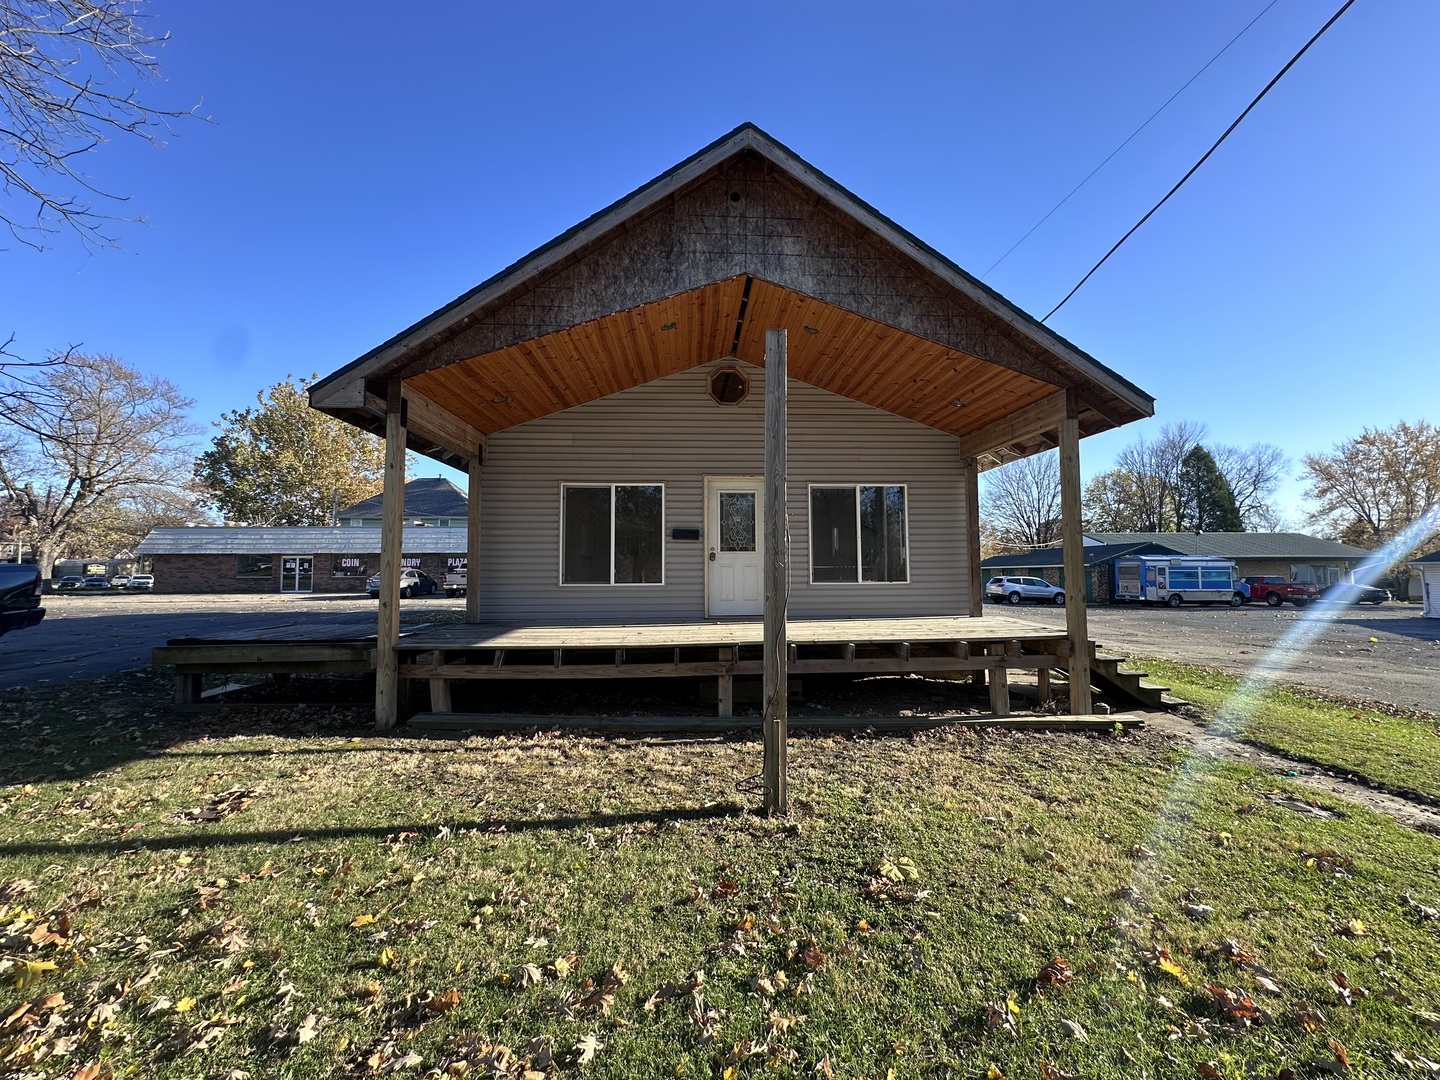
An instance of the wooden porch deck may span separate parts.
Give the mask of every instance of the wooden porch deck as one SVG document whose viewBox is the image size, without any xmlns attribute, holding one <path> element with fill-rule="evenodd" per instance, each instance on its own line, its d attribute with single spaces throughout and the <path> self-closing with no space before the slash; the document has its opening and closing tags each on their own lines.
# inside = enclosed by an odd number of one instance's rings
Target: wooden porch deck
<svg viewBox="0 0 1440 1080">
<path fill-rule="evenodd" d="M 485 623 L 434 626 L 404 636 L 397 644 L 400 678 L 429 682 L 432 713 L 450 713 L 452 680 L 710 677 L 717 679 L 718 716 L 733 716 L 733 678 L 762 675 L 763 623 L 758 620 L 611 625 L 532 625 Z M 1009 670 L 1034 671 L 1046 695 L 1051 668 L 1068 666 L 1069 644 L 1064 631 L 989 612 L 985 617 L 790 620 L 787 625 L 789 675 L 849 673 L 919 673 L 983 679 L 989 683 L 992 711 L 1000 717 L 1010 714 Z"/>
</svg>

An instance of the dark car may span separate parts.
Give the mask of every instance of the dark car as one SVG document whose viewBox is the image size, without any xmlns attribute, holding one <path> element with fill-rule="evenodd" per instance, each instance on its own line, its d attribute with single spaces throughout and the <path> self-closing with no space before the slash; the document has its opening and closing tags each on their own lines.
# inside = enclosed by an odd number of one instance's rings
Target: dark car
<svg viewBox="0 0 1440 1080">
<path fill-rule="evenodd" d="M 1337 582 L 1321 593 L 1318 603 L 1351 604 L 1367 603 L 1378 605 L 1392 599 L 1390 592 L 1383 588 L 1351 582 Z"/>
<path fill-rule="evenodd" d="M 0 563 L 0 635 L 16 630 L 31 627 L 42 621 L 45 616 L 45 609 L 39 605 L 44 583 L 39 568 L 32 564 L 14 563 Z"/>
</svg>

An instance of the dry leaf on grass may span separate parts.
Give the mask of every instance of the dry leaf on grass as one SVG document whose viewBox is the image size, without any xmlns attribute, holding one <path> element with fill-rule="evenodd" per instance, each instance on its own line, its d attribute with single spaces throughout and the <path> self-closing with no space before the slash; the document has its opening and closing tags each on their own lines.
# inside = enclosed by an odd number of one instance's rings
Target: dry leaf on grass
<svg viewBox="0 0 1440 1080">
<path fill-rule="evenodd" d="M 599 1039 L 596 1032 L 590 1032 L 577 1041 L 572 1050 L 578 1063 L 586 1064 L 592 1061 L 599 1050 L 603 1049 L 604 1045 Z"/>
<path fill-rule="evenodd" d="M 1060 957 L 1056 957 L 1042 967 L 1035 981 L 1035 988 L 1037 992 L 1041 992 L 1050 987 L 1067 987 L 1073 980 L 1072 968 L 1069 962 Z"/>
</svg>

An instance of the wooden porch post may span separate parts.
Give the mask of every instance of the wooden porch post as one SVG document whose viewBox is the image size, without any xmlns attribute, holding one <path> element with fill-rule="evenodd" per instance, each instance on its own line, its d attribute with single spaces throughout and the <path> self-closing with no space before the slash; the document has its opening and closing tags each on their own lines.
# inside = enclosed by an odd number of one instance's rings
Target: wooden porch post
<svg viewBox="0 0 1440 1080">
<path fill-rule="evenodd" d="M 480 622 L 481 599 L 480 576 L 482 474 L 484 446 L 476 446 L 470 461 L 468 475 L 467 552 L 466 603 L 465 622 L 470 623 Z"/>
<path fill-rule="evenodd" d="M 980 529 L 978 483 L 979 470 L 978 459 L 968 458 L 961 461 L 964 475 L 964 488 L 968 573 L 968 615 L 979 618 L 983 613 L 984 597 L 984 576 L 981 564 Z"/>
<path fill-rule="evenodd" d="M 1069 676 L 1070 711 L 1073 716 L 1088 715 L 1091 711 L 1090 676 L 1090 657 L 1086 608 L 1079 454 L 1079 427 L 1072 401 L 1067 406 L 1066 417 L 1059 423 L 1059 440 L 1062 517 L 1062 535 L 1067 631 L 1070 645 Z"/>
<path fill-rule="evenodd" d="M 787 769 L 788 652 L 786 636 L 789 578 L 789 559 L 787 505 L 787 330 L 770 328 L 766 332 L 765 367 L 765 456 L 764 479 L 765 507 L 765 600 L 763 634 L 764 753 L 763 758 L 764 808 L 768 814 L 783 815 L 788 813 Z"/>
<path fill-rule="evenodd" d="M 391 380 L 387 388 L 385 454 L 383 483 L 379 599 L 376 651 L 376 728 L 382 730 L 394 727 L 398 721 L 399 699 L 398 659 L 397 652 L 399 620 L 399 575 L 402 552 L 406 439 L 406 422 L 402 380 Z"/>
</svg>

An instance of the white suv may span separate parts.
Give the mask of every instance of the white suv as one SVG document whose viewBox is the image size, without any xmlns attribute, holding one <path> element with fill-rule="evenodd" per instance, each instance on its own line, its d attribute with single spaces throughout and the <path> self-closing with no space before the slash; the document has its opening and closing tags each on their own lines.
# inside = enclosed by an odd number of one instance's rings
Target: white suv
<svg viewBox="0 0 1440 1080">
<path fill-rule="evenodd" d="M 993 603 L 1009 603 L 1015 606 L 1025 600 L 1062 606 L 1065 602 L 1064 590 L 1040 578 L 1018 577 L 994 577 L 987 582 L 985 589 L 986 594 Z"/>
</svg>

